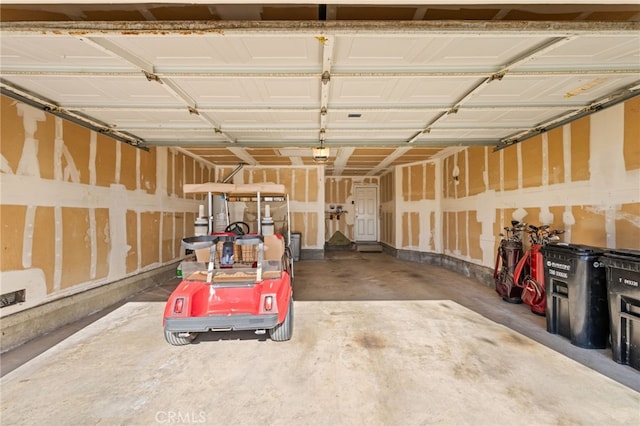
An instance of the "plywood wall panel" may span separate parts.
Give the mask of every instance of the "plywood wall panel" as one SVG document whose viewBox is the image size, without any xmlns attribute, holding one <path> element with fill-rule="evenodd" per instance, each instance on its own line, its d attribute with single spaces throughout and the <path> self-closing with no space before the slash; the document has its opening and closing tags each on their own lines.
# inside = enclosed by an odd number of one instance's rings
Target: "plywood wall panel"
<svg viewBox="0 0 640 426">
<path fill-rule="evenodd" d="M 573 206 L 572 211 L 576 223 L 571 227 L 571 242 L 573 243 L 601 247 L 606 247 L 607 242 L 605 226 L 605 216 L 604 212 L 595 210 L 591 208 L 583 206 Z"/>
<path fill-rule="evenodd" d="M 506 191 L 518 189 L 518 171 L 517 146 L 513 146 L 503 150 L 503 171 L 504 176 L 503 189 Z"/>
<path fill-rule="evenodd" d="M 175 179 L 174 175 L 175 171 L 175 151 L 172 149 L 168 149 L 167 153 L 166 168 L 166 181 L 167 191 L 168 195 L 175 195 Z"/>
<path fill-rule="evenodd" d="M 393 217 L 392 213 L 384 210 L 381 214 L 381 236 L 380 240 L 384 243 L 392 245 L 393 241 L 392 221 Z"/>
<path fill-rule="evenodd" d="M 184 156 L 184 176 L 183 185 L 179 186 L 182 188 L 184 184 L 193 183 L 195 175 L 195 162 L 193 158 L 189 156 Z M 197 194 L 184 194 L 185 198 L 197 199 Z"/>
<path fill-rule="evenodd" d="M 456 230 L 456 212 L 447 212 L 444 214 L 445 224 L 445 240 L 446 248 L 449 252 L 453 252 L 457 249 L 456 243 L 457 239 Z"/>
<path fill-rule="evenodd" d="M 392 186 L 394 178 L 394 173 L 389 173 L 381 177 L 380 183 L 380 192 L 381 202 L 384 203 L 392 201 L 393 197 Z"/>
<path fill-rule="evenodd" d="M 456 235 L 455 237 L 456 243 L 456 247 L 460 252 L 462 256 L 469 256 L 467 241 L 469 237 L 467 234 L 467 230 L 468 216 L 466 211 L 461 211 L 456 213 L 457 219 Z"/>
<path fill-rule="evenodd" d="M 422 164 L 418 164 L 409 167 L 409 177 L 410 181 L 409 190 L 409 197 L 408 197 L 410 201 L 417 201 L 423 199 L 424 189 L 424 167 Z"/>
<path fill-rule="evenodd" d="M 174 239 L 174 244 L 173 249 L 175 254 L 179 256 L 185 252 L 181 245 L 181 239 L 187 236 L 185 231 L 186 229 L 187 215 L 183 212 L 175 212 L 174 215 L 174 227 L 173 231 Z"/>
<path fill-rule="evenodd" d="M 553 216 L 553 221 L 549 224 L 552 229 L 565 230 L 565 225 L 563 219 L 563 214 L 565 210 L 565 206 L 552 206 L 548 208 L 550 212 Z M 565 237 L 561 237 L 562 240 Z"/>
<path fill-rule="evenodd" d="M 104 135 L 97 135 L 95 166 L 96 180 L 96 185 L 100 186 L 107 187 L 116 182 L 116 178 L 115 174 L 116 168 L 116 144 Z"/>
<path fill-rule="evenodd" d="M 55 230 L 55 212 L 53 207 L 37 207 L 34 220 L 31 260 L 31 267 L 40 269 L 43 271 L 47 285 L 46 293 L 49 294 L 53 292 L 54 288 L 54 277 L 56 256 L 51 254 L 55 252 L 55 243 L 56 237 L 55 233 L 50 231 Z"/>
<path fill-rule="evenodd" d="M 126 269 L 127 273 L 135 272 L 138 268 L 138 240 L 137 236 L 138 224 L 138 214 L 132 210 L 127 210 L 126 215 L 126 239 L 129 249 L 126 255 Z"/>
<path fill-rule="evenodd" d="M 571 128 L 571 177 L 572 181 L 580 181 L 589 180 L 590 176 L 589 164 L 590 152 L 590 117 L 585 117 L 570 124 Z"/>
<path fill-rule="evenodd" d="M 83 208 L 72 208 L 66 207 L 61 209 L 62 223 L 62 271 L 61 288 L 64 289 L 90 280 L 91 276 L 90 272 L 92 263 L 91 236 L 89 229 L 90 220 L 89 215 L 89 209 Z"/>
<path fill-rule="evenodd" d="M 457 158 L 458 176 L 458 180 L 456 181 L 454 176 L 452 180 L 454 184 L 455 190 L 456 198 L 463 198 L 467 196 L 467 190 L 466 188 L 468 179 L 466 167 L 466 155 L 467 151 L 466 150 L 457 154 L 454 158 Z"/>
<path fill-rule="evenodd" d="M 174 177 L 174 183 L 173 187 L 175 195 L 181 198 L 184 197 L 183 187 L 185 183 L 185 160 L 186 158 L 184 154 L 177 152 L 175 156 Z"/>
<path fill-rule="evenodd" d="M 0 265 L 2 270 L 17 270 L 22 269 L 23 238 L 25 227 L 25 222 L 27 207 L 23 206 L 9 205 L 0 205 L 0 222 L 1 228 L 0 239 L 2 247 L 2 252 L 0 258 Z"/>
<path fill-rule="evenodd" d="M 523 186 L 525 188 L 538 187 L 542 185 L 543 166 L 542 159 L 542 136 L 539 135 L 521 143 Z"/>
<path fill-rule="evenodd" d="M 306 244 L 307 232 L 304 232 L 305 228 L 305 214 L 302 212 L 291 212 L 290 216 L 291 222 L 291 228 L 292 232 L 302 232 L 302 238 L 301 245 L 304 245 L 305 242 Z"/>
<path fill-rule="evenodd" d="M 402 238 L 400 242 L 400 247 L 406 247 L 410 245 L 410 238 L 409 231 L 410 233 L 409 224 L 409 213 L 403 211 L 402 216 L 402 221 L 401 225 L 402 233 Z"/>
<path fill-rule="evenodd" d="M 449 157 L 445 159 L 444 166 L 443 186 L 444 198 L 455 198 L 455 181 L 453 176 L 453 172 L 456 165 L 456 159 L 455 155 Z"/>
<path fill-rule="evenodd" d="M 44 179 L 55 179 L 56 177 L 55 173 L 56 163 L 57 160 L 54 158 L 56 134 L 56 128 L 62 127 L 62 119 L 58 118 L 54 118 L 46 114 L 42 121 L 38 121 L 38 126 L 34 136 L 39 141 L 37 149 L 38 153 L 39 176 Z"/>
<path fill-rule="evenodd" d="M 504 150 L 496 152 L 489 150 L 488 154 L 488 184 L 489 190 L 498 191 L 500 190 L 500 173 L 501 169 L 500 156 L 501 156 L 500 152 L 504 152 Z"/>
<path fill-rule="evenodd" d="M 638 96 L 624 104 L 624 147 L 623 151 L 625 163 L 625 168 L 627 171 L 640 169 L 640 96 Z"/>
<path fill-rule="evenodd" d="M 17 171 L 23 148 L 25 137 L 24 125 L 18 116 L 17 107 L 17 103 L 4 96 L 0 98 L 0 107 L 5 116 L 11 116 L 11 120 L 4 119 L 0 121 L 0 134 L 1 138 L 0 149 L 0 153 L 6 162 L 6 166 L 15 173 Z"/>
<path fill-rule="evenodd" d="M 119 183 L 125 186 L 127 190 L 133 191 L 137 189 L 137 159 L 138 149 L 122 143 L 117 146 L 120 151 L 120 174 L 119 172 L 120 179 Z"/>
<path fill-rule="evenodd" d="M 161 247 L 162 255 L 161 260 L 163 263 L 168 262 L 174 258 L 174 250 L 173 246 L 174 238 L 174 214 L 171 212 L 162 212 L 162 228 L 161 226 L 162 243 Z"/>
<path fill-rule="evenodd" d="M 481 224 L 478 220 L 476 211 L 470 210 L 468 213 L 468 239 L 469 251 L 468 255 L 471 259 L 482 260 L 483 256 L 482 250 L 480 244 L 480 236 L 482 232 L 482 228 Z"/>
<path fill-rule="evenodd" d="M 419 247 L 419 237 L 421 233 L 420 220 L 420 214 L 417 212 L 410 212 L 411 229 L 409 242 L 412 247 Z"/>
<path fill-rule="evenodd" d="M 410 199 L 410 190 L 411 192 L 410 183 L 410 172 L 408 168 L 403 166 L 402 171 L 402 200 L 405 201 L 409 201 Z"/>
<path fill-rule="evenodd" d="M 305 213 L 307 222 L 306 231 L 306 235 L 305 239 L 306 243 L 305 246 L 311 246 L 313 247 L 318 245 L 319 243 L 317 235 L 318 235 L 318 214 L 313 212 Z"/>
<path fill-rule="evenodd" d="M 638 225 L 640 222 L 640 203 L 628 203 L 621 206 L 620 211 L 616 219 L 615 225 L 616 227 L 616 247 L 621 248 L 633 248 L 637 249 L 640 244 L 640 228 Z"/>
<path fill-rule="evenodd" d="M 139 151 L 140 161 L 140 179 L 139 188 L 150 194 L 155 194 L 156 188 L 156 176 L 157 172 L 156 167 L 156 148 L 150 148 L 149 152 Z"/>
<path fill-rule="evenodd" d="M 435 223 L 436 219 L 436 214 L 432 211 L 429 215 L 430 236 L 428 242 L 428 246 L 432 251 L 436 246 L 435 242 L 435 238 L 437 230 L 436 227 Z"/>
<path fill-rule="evenodd" d="M 160 258 L 159 250 L 160 246 L 160 212 L 144 212 L 140 214 L 141 238 L 142 238 L 140 246 L 141 248 L 141 267 L 143 268 L 159 262 Z"/>
<path fill-rule="evenodd" d="M 78 126 L 63 120 L 63 127 L 64 143 L 69 155 L 63 155 L 61 159 L 65 178 L 73 182 L 86 184 L 90 184 L 89 168 L 90 146 L 91 132 L 87 129 Z M 132 167 L 135 171 L 135 162 Z"/>
<path fill-rule="evenodd" d="M 565 163 L 563 141 L 563 128 L 556 128 L 547 133 L 548 141 L 548 183 L 551 185 L 563 183 L 565 174 Z"/>
<path fill-rule="evenodd" d="M 279 183 L 284 185 L 287 190 L 290 193 L 292 187 L 293 177 L 293 173 L 292 169 L 285 168 L 281 168 L 279 172 Z"/>
<path fill-rule="evenodd" d="M 109 209 L 104 208 L 100 208 L 94 210 L 95 222 L 95 237 L 96 257 L 95 274 L 94 279 L 101 279 L 107 277 L 109 273 L 109 257 L 111 250 L 111 245 L 109 219 Z M 53 245 L 53 240 L 50 244 Z"/>
<path fill-rule="evenodd" d="M 432 200 L 436 200 L 436 167 L 434 163 L 426 163 L 426 191 L 425 193 L 426 199 Z"/>
<path fill-rule="evenodd" d="M 484 175 L 485 169 L 485 147 L 472 147 L 467 150 L 469 177 L 469 196 L 477 195 L 485 191 Z"/>
<path fill-rule="evenodd" d="M 265 169 L 264 171 L 265 175 L 264 178 L 264 182 L 269 183 L 278 183 L 278 173 L 279 169 L 273 168 L 269 168 L 271 169 Z"/>
<path fill-rule="evenodd" d="M 294 192 L 292 195 L 293 200 L 300 201 L 307 201 L 307 177 L 306 170 L 298 168 L 293 171 L 294 188 Z"/>
<path fill-rule="evenodd" d="M 309 186 L 308 189 L 308 196 L 307 201 L 311 203 L 319 201 L 319 194 L 318 189 L 321 184 L 321 181 L 319 177 L 317 168 L 313 168 L 311 169 L 307 169 Z"/>
</svg>

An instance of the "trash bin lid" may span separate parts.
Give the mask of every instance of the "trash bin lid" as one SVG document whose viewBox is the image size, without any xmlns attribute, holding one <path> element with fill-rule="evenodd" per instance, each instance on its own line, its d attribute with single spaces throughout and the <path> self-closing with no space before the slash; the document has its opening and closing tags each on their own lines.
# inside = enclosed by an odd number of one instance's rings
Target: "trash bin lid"
<svg viewBox="0 0 640 426">
<path fill-rule="evenodd" d="M 602 255 L 606 251 L 602 248 L 585 245 L 565 243 L 563 242 L 550 242 L 541 249 L 544 251 L 549 251 L 551 252 L 556 251 L 565 253 L 569 252 L 576 256 L 581 256 Z"/>
<path fill-rule="evenodd" d="M 640 250 L 628 249 L 608 249 L 604 254 L 604 256 L 608 257 L 627 258 L 627 260 L 640 262 Z"/>
</svg>

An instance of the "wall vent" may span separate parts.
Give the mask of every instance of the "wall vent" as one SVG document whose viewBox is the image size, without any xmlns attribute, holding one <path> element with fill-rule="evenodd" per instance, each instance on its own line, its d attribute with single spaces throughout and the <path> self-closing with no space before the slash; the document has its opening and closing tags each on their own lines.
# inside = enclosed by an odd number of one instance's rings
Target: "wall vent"
<svg viewBox="0 0 640 426">
<path fill-rule="evenodd" d="M 26 302 L 26 290 L 24 289 L 11 292 L 0 295 L 0 308 L 6 307 L 20 303 Z"/>
</svg>

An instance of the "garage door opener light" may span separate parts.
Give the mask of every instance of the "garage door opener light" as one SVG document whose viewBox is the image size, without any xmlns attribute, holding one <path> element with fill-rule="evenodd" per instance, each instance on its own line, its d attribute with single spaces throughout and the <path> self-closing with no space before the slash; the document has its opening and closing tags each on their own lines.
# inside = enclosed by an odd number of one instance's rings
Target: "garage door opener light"
<svg viewBox="0 0 640 426">
<path fill-rule="evenodd" d="M 321 142 L 320 146 L 312 148 L 312 154 L 314 162 L 319 163 L 326 163 L 328 160 L 330 153 L 329 147 L 325 147 L 323 142 Z"/>
</svg>

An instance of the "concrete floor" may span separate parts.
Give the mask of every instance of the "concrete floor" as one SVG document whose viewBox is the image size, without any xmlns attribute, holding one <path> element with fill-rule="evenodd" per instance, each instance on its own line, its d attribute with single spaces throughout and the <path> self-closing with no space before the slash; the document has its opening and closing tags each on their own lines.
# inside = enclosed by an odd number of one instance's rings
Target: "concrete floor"
<svg viewBox="0 0 640 426">
<path fill-rule="evenodd" d="M 296 262 L 294 335 L 291 341 L 278 343 L 252 333 L 211 333 L 198 337 L 192 346 L 174 347 L 164 342 L 161 326 L 163 303 L 179 281 L 173 280 L 123 303 L 1 355 L 1 424 L 235 424 L 339 425 L 488 424 L 640 424 L 640 372 L 612 361 L 610 350 L 589 350 L 576 347 L 563 337 L 546 333 L 544 318 L 531 314 L 526 306 L 503 303 L 494 291 L 447 269 L 397 260 L 384 253 L 327 252 L 325 260 Z"/>
</svg>

